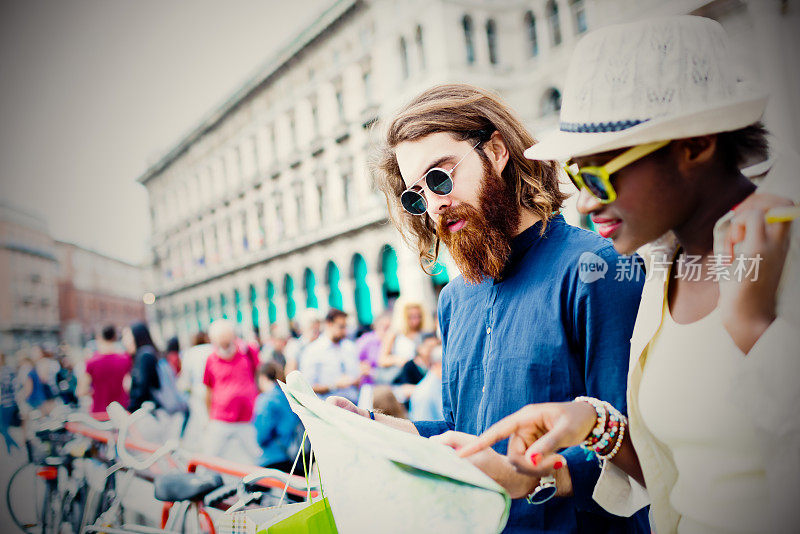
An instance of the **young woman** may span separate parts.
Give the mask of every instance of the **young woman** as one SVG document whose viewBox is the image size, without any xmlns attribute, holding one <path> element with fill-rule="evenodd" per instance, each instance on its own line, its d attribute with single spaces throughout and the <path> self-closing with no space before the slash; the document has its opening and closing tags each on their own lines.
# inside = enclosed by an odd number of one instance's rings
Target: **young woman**
<svg viewBox="0 0 800 534">
<path fill-rule="evenodd" d="M 593 498 L 610 512 L 625 516 L 649 503 L 658 533 L 782 532 L 797 528 L 800 497 L 800 418 L 798 414 L 800 360 L 797 356 L 800 266 L 797 245 L 790 237 L 789 209 L 793 202 L 758 189 L 739 169 L 747 163 L 767 159 L 766 132 L 759 122 L 767 99 L 746 89 L 733 70 L 723 30 L 716 22 L 698 17 L 674 17 L 605 28 L 588 35 L 577 46 L 569 74 L 561 116 L 561 131 L 525 152 L 532 159 L 569 160 L 568 172 L 579 189 L 578 210 L 588 215 L 619 252 L 630 253 L 652 242 L 646 280 L 632 341 L 627 400 L 628 417 L 601 400 L 581 397 L 572 402 L 530 405 L 493 426 L 459 454 L 468 455 L 510 436 L 508 455 L 519 469 L 538 477 L 553 471 L 557 449 L 582 443 L 605 462 Z M 797 199 L 795 169 L 785 174 L 789 188 L 776 191 Z M 621 276 L 641 274 L 635 268 Z"/>
<path fill-rule="evenodd" d="M 396 302 L 394 322 L 394 329 L 388 333 L 384 338 L 378 360 L 377 381 L 381 383 L 391 382 L 397 375 L 403 365 L 416 356 L 417 347 L 421 343 L 423 334 L 431 331 L 430 316 L 420 302 Z"/>
<path fill-rule="evenodd" d="M 145 323 L 137 322 L 123 329 L 121 340 L 124 348 L 133 358 L 133 366 L 131 372 L 131 380 L 128 410 L 132 412 L 140 408 L 145 401 L 150 401 L 157 404 L 154 394 L 158 389 L 160 385 L 157 368 L 158 354 L 148 328 Z"/>
</svg>

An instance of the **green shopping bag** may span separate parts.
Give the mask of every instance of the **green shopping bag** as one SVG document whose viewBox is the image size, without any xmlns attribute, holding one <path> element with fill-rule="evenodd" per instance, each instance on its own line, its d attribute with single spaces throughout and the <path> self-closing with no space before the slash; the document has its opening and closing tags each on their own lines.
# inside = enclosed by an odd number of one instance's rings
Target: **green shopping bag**
<svg viewBox="0 0 800 534">
<path fill-rule="evenodd" d="M 321 497 L 317 501 L 310 504 L 300 511 L 258 533 L 275 534 L 303 534 L 308 533 L 335 534 L 338 532 L 336 528 L 331 509 L 328 502 L 327 498 Z"/>
<path fill-rule="evenodd" d="M 288 485 L 284 489 L 280 504 L 274 508 L 276 515 L 270 520 L 260 525 L 257 530 L 257 534 L 334 534 L 338 533 L 330 506 L 327 497 L 325 497 L 320 475 L 320 496 L 315 502 L 310 499 L 303 503 L 281 506 L 285 497 Z M 304 432 L 302 444 L 292 467 L 292 473 L 300 457 L 303 456 L 303 466 L 307 489 L 310 487 L 308 470 L 303 452 L 307 436 Z M 313 459 L 313 446 L 309 456 Z"/>
</svg>

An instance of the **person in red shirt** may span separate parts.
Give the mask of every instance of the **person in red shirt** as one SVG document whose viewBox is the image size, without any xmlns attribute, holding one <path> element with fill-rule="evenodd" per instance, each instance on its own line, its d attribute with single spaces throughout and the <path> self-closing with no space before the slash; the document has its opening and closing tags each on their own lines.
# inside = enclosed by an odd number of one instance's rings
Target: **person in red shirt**
<svg viewBox="0 0 800 534">
<path fill-rule="evenodd" d="M 236 337 L 233 324 L 226 320 L 217 320 L 212 323 L 209 330 L 209 335 L 213 350 L 206 362 L 203 382 L 207 388 L 206 400 L 209 413 L 209 422 L 206 434 L 206 452 L 211 455 L 240 462 L 253 463 L 260 452 L 256 441 L 254 428 L 252 424 L 253 410 L 258 391 L 255 379 L 255 373 L 259 363 L 258 349 L 247 345 Z"/>
<path fill-rule="evenodd" d="M 97 340 L 97 352 L 87 360 L 85 367 L 86 374 L 79 391 L 91 391 L 92 402 L 91 411 L 95 413 L 104 413 L 111 402 L 117 401 L 123 406 L 127 406 L 129 401 L 128 393 L 124 387 L 125 377 L 131 372 L 132 364 L 131 356 L 123 352 L 117 344 L 117 336 L 116 329 L 112 324 L 103 327 Z"/>
</svg>

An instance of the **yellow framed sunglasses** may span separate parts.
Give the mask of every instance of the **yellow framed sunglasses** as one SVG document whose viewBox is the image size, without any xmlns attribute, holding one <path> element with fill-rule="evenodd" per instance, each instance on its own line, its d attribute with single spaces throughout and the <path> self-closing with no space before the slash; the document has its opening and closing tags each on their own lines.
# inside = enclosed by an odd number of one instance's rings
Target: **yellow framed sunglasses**
<svg viewBox="0 0 800 534">
<path fill-rule="evenodd" d="M 610 179 L 611 175 L 628 165 L 644 157 L 669 144 L 669 140 L 634 146 L 601 166 L 591 166 L 579 167 L 574 163 L 565 165 L 564 168 L 573 183 L 578 190 L 585 188 L 603 204 L 607 204 L 615 201 L 618 197 Z"/>
</svg>

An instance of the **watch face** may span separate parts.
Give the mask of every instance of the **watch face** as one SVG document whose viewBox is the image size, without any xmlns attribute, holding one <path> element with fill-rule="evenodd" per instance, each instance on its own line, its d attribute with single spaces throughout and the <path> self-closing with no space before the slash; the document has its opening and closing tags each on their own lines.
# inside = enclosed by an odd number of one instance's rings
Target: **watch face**
<svg viewBox="0 0 800 534">
<path fill-rule="evenodd" d="M 549 500 L 554 497 L 557 491 L 555 484 L 549 483 L 543 483 L 545 484 L 540 484 L 528 498 L 528 501 L 532 504 L 541 504 Z"/>
</svg>

